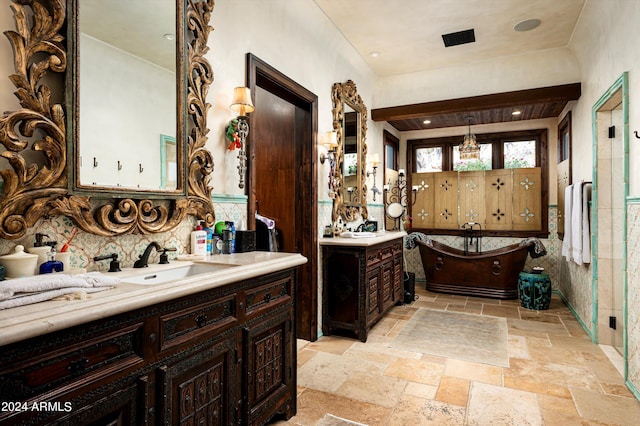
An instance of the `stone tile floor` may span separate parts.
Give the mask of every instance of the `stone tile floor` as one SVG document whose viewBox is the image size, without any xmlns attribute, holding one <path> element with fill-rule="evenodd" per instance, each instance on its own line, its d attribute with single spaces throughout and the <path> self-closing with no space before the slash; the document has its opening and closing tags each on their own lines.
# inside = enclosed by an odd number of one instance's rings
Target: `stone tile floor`
<svg viewBox="0 0 640 426">
<path fill-rule="evenodd" d="M 640 405 L 624 384 L 623 378 L 599 346 L 592 343 L 575 318 L 557 295 L 553 296 L 550 308 L 544 311 L 533 311 L 521 307 L 518 300 L 504 301 L 481 298 L 443 295 L 416 289 L 419 299 L 409 305 L 397 306 L 377 323 L 371 331 L 366 344 L 350 337 L 324 336 L 314 342 L 298 341 L 298 399 L 297 414 L 287 422 L 279 421 L 274 424 L 315 425 L 327 414 L 370 426 L 390 425 L 640 425 Z M 391 349 L 389 345 L 414 313 L 421 308 L 436 309 L 505 317 L 508 324 L 509 364 L 507 368 Z"/>
</svg>

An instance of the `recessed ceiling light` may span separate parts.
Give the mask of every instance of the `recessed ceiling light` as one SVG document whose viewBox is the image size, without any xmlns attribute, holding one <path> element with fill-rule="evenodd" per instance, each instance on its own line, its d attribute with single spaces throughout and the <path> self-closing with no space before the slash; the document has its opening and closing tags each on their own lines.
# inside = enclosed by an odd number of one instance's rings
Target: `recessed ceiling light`
<svg viewBox="0 0 640 426">
<path fill-rule="evenodd" d="M 519 32 L 523 32 L 532 30 L 536 28 L 541 24 L 541 20 L 539 19 L 528 19 L 517 23 L 514 27 L 514 30 Z"/>
<path fill-rule="evenodd" d="M 430 124 L 431 122 L 431 121 L 427 119 L 423 121 L 423 124 Z"/>
<path fill-rule="evenodd" d="M 163 36 L 166 40 L 173 41 L 175 40 L 175 36 L 174 34 L 166 33 L 168 34 L 164 34 L 164 36 Z"/>
<path fill-rule="evenodd" d="M 379 57 L 380 53 L 376 51 L 372 52 L 371 51 L 369 55 L 374 58 L 375 58 Z"/>
<path fill-rule="evenodd" d="M 521 111 L 519 110 L 514 110 L 512 113 L 513 116 L 517 116 L 521 114 Z"/>
</svg>

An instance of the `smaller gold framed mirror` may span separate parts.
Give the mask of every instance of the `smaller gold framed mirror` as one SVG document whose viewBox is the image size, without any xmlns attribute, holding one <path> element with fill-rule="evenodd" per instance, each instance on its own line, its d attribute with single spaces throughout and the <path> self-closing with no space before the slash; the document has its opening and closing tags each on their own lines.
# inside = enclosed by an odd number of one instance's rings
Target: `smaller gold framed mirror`
<svg viewBox="0 0 640 426">
<path fill-rule="evenodd" d="M 349 80 L 344 83 L 334 83 L 332 90 L 333 114 L 333 128 L 337 135 L 338 146 L 336 152 L 335 197 L 333 203 L 332 220 L 336 221 L 339 217 L 346 221 L 356 221 L 361 215 L 365 220 L 368 216 L 366 201 L 366 159 L 367 147 L 366 142 L 367 120 L 367 108 L 358 93 L 354 82 Z"/>
</svg>

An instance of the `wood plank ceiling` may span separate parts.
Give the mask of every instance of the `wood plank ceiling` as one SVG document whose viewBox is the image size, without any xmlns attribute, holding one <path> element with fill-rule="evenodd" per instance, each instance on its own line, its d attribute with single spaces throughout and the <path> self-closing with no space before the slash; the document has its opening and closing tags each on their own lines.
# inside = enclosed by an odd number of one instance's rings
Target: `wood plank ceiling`
<svg viewBox="0 0 640 426">
<path fill-rule="evenodd" d="M 529 120 L 554 117 L 558 117 L 568 102 L 579 99 L 581 92 L 581 83 L 571 84 L 463 98 L 399 106 L 372 109 L 371 114 L 372 121 L 387 121 L 399 131 L 419 130 L 463 126 L 471 123 L 472 125 Z M 513 111 L 520 111 L 519 115 L 514 115 Z"/>
</svg>

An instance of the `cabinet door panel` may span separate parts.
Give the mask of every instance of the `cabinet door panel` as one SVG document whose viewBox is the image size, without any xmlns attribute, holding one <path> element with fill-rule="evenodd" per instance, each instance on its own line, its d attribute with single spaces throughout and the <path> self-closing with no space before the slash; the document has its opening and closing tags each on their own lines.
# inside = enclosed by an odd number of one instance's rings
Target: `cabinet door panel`
<svg viewBox="0 0 640 426">
<path fill-rule="evenodd" d="M 272 417 L 277 413 L 283 413 L 289 419 L 295 412 L 295 401 L 296 391 L 295 370 L 296 354 L 295 350 L 294 327 L 295 321 L 291 308 L 278 314 L 267 318 L 254 325 L 245 328 L 243 340 L 244 344 L 244 359 L 247 364 L 247 372 L 243 395 L 247 398 L 246 402 L 248 424 L 262 424 Z"/>
<path fill-rule="evenodd" d="M 236 354 L 237 350 L 237 337 L 231 337 L 226 340 L 183 358 L 170 365 L 162 367 L 159 374 L 163 389 L 163 407 L 162 420 L 164 424 L 179 425 L 197 424 L 218 425 L 227 425 L 235 421 L 235 415 L 238 375 Z"/>
</svg>

